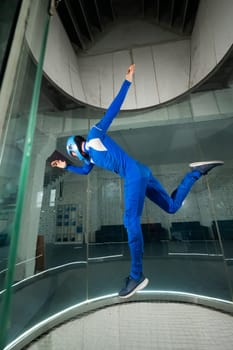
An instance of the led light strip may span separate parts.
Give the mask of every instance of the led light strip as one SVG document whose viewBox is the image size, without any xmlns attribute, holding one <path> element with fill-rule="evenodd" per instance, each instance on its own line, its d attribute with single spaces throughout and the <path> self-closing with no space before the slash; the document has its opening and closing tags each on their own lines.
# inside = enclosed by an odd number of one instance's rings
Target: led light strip
<svg viewBox="0 0 233 350">
<path fill-rule="evenodd" d="M 41 254 L 37 256 L 36 257 L 21 261 L 21 262 L 15 264 L 15 266 L 19 266 L 23 264 L 28 263 L 28 262 L 36 260 L 38 258 L 43 256 L 43 254 Z M 9 269 L 3 269 L 5 270 L 1 270 L 0 273 L 1 274 L 7 271 Z M 7 258 L 6 260 L 8 260 Z"/>
<path fill-rule="evenodd" d="M 38 277 L 40 277 L 49 272 L 61 269 L 68 266 L 73 266 L 77 265 L 82 264 L 86 265 L 88 263 L 85 261 L 80 261 L 76 262 L 73 262 L 57 266 L 43 271 L 31 276 L 21 280 L 18 282 L 14 283 L 12 287 L 20 285 L 20 284 L 30 280 L 35 279 Z M 1 290 L 3 291 L 0 291 L 0 296 L 3 292 L 4 293 L 5 290 Z"/>
<path fill-rule="evenodd" d="M 106 256 L 98 257 L 88 258 L 88 261 L 92 261 L 101 260 L 115 258 L 122 257 L 123 255 L 124 254 L 120 254 L 118 255 L 114 255 Z"/>
<path fill-rule="evenodd" d="M 175 253 L 168 253 L 168 255 L 177 255 L 192 256 L 209 256 L 214 257 L 212 256 L 216 257 L 214 256 L 218 257 L 222 257 L 224 255 L 222 254 L 215 254 L 199 253 L 182 253 L 176 252 L 178 253 L 173 252 Z"/>
</svg>

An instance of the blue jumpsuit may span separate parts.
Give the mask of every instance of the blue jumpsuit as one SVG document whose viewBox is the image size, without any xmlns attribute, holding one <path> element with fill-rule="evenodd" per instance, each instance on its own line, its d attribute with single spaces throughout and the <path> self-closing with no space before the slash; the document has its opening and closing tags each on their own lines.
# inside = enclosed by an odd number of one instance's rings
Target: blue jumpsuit
<svg viewBox="0 0 233 350">
<path fill-rule="evenodd" d="M 136 280 L 140 280 L 142 272 L 143 245 L 143 238 L 140 221 L 144 204 L 145 196 L 164 210 L 169 213 L 174 213 L 181 207 L 182 203 L 193 185 L 201 176 L 200 171 L 192 171 L 187 173 L 176 190 L 169 196 L 158 180 L 153 176 L 150 169 L 132 158 L 117 144 L 106 133 L 111 123 L 118 113 L 124 100 L 131 83 L 125 79 L 120 90 L 103 117 L 98 123 L 91 128 L 88 134 L 85 145 L 85 152 L 90 156 L 90 162 L 83 165 L 83 167 L 68 165 L 65 169 L 80 174 L 88 174 L 95 165 L 120 175 L 124 180 L 124 225 L 127 229 L 128 241 L 131 257 L 131 264 L 130 277 Z"/>
</svg>

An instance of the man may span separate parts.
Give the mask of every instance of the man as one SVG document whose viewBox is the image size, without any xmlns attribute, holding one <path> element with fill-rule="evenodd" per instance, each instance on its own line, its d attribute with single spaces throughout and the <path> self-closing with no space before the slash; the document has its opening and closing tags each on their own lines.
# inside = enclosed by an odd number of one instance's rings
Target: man
<svg viewBox="0 0 233 350">
<path fill-rule="evenodd" d="M 69 171 L 80 174 L 88 174 L 95 165 L 118 174 L 124 179 L 124 224 L 127 230 L 129 247 L 131 256 L 131 267 L 129 277 L 126 278 L 126 283 L 119 293 L 120 297 L 125 298 L 129 297 L 137 291 L 146 287 L 149 281 L 143 274 L 142 262 L 143 252 L 143 239 L 140 221 L 143 209 L 144 201 L 146 196 L 152 201 L 168 213 L 175 213 L 181 206 L 185 198 L 193 185 L 202 175 L 206 175 L 209 171 L 215 167 L 223 164 L 222 161 L 201 162 L 190 164 L 191 172 L 187 173 L 178 187 L 170 197 L 156 178 L 152 174 L 149 168 L 130 157 L 126 152 L 109 137 L 106 133 L 113 120 L 119 112 L 128 90 L 133 80 L 133 76 L 135 71 L 135 66 L 133 63 L 128 69 L 123 83 L 120 90 L 103 117 L 99 122 L 90 129 L 86 140 L 80 136 L 70 136 L 67 141 L 67 152 L 71 157 L 80 159 L 85 164 L 81 167 L 67 165 L 66 161 L 58 160 L 51 161 L 51 165 L 66 169 Z"/>
</svg>

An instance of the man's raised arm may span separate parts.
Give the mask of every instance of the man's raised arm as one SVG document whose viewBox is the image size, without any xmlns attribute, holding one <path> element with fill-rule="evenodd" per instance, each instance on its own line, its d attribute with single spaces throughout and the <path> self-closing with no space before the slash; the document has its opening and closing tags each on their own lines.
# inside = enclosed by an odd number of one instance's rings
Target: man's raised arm
<svg viewBox="0 0 233 350">
<path fill-rule="evenodd" d="M 126 74 L 125 79 L 118 93 L 102 118 L 95 126 L 105 132 L 107 131 L 113 120 L 119 112 L 121 107 L 123 103 L 129 88 L 133 80 L 133 76 L 135 71 L 135 64 L 133 64 L 129 66 L 129 67 Z"/>
</svg>

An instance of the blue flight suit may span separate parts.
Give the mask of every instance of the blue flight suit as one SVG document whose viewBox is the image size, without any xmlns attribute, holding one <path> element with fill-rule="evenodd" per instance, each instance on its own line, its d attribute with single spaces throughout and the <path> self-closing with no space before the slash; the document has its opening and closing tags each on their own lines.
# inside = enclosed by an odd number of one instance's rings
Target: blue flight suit
<svg viewBox="0 0 233 350">
<path fill-rule="evenodd" d="M 85 146 L 85 152 L 89 155 L 90 161 L 85 161 L 83 167 L 68 165 L 65 169 L 80 174 L 88 174 L 95 165 L 107 170 L 114 172 L 124 178 L 124 225 L 127 229 L 128 239 L 131 257 L 131 264 L 130 277 L 136 280 L 140 279 L 142 272 L 143 242 L 143 238 L 140 221 L 143 209 L 145 197 L 146 196 L 165 211 L 169 213 L 174 213 L 179 209 L 194 183 L 201 177 L 200 171 L 192 171 L 187 173 L 176 190 L 169 196 L 167 192 L 156 178 L 152 174 L 150 169 L 132 158 L 111 138 L 106 133 L 111 123 L 118 113 L 124 100 L 131 83 L 125 79 L 120 90 L 101 120 L 91 128 L 87 136 Z"/>
</svg>

